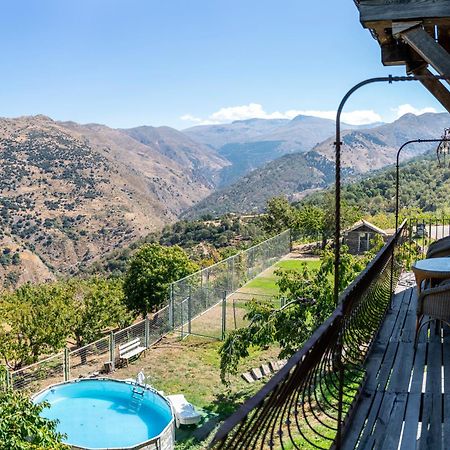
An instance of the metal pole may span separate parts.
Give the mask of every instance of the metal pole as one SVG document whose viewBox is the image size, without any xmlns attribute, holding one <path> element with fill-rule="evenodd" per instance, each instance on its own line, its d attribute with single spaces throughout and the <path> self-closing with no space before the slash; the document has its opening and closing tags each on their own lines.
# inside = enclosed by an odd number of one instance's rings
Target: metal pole
<svg viewBox="0 0 450 450">
<path fill-rule="evenodd" d="M 188 308 L 188 333 L 190 336 L 192 329 L 192 322 L 192 291 L 191 286 L 189 286 Z"/>
<path fill-rule="evenodd" d="M 222 328 L 221 339 L 223 340 L 225 339 L 226 329 L 226 298 L 227 294 L 226 291 L 224 291 L 222 301 Z"/>
<path fill-rule="evenodd" d="M 174 285 L 172 282 L 170 286 L 170 291 L 169 296 L 170 294 L 169 301 L 169 324 L 171 329 L 173 330 L 175 326 L 175 319 L 174 314 L 175 310 L 174 299 Z"/>
<path fill-rule="evenodd" d="M 115 335 L 113 331 L 111 331 L 110 334 L 110 340 L 109 342 L 110 346 L 109 350 L 110 354 L 111 372 L 115 370 Z"/>
<path fill-rule="evenodd" d="M 365 80 L 357 84 L 348 91 L 342 99 L 337 111 L 336 120 L 335 159 L 336 157 L 335 178 L 335 230 L 334 237 L 335 255 L 334 268 L 335 272 L 334 277 L 334 299 L 336 306 L 339 301 L 339 285 L 340 279 L 339 275 L 340 257 L 340 237 L 341 231 L 340 214 L 341 192 L 341 148 L 342 144 L 341 139 L 341 117 L 344 106 L 351 95 L 357 90 L 366 85 L 379 82 L 386 82 L 390 83 L 400 81 L 409 81 L 421 79 L 419 77 L 415 76 L 394 77 L 390 75 L 387 77 L 378 77 Z"/>
<path fill-rule="evenodd" d="M 64 349 L 64 381 L 68 381 L 70 377 L 70 361 L 69 350 L 66 346 Z"/>
<path fill-rule="evenodd" d="M 341 191 L 341 148 L 342 144 L 341 139 L 341 116 L 344 106 L 351 95 L 360 88 L 369 84 L 381 82 L 387 82 L 391 85 L 393 82 L 410 81 L 417 81 L 429 79 L 444 80 L 449 78 L 445 76 L 424 75 L 404 76 L 394 76 L 390 75 L 386 77 L 378 77 L 367 79 L 353 86 L 345 95 L 342 99 L 337 111 L 336 120 L 336 126 L 335 153 L 336 160 L 335 179 L 335 235 L 334 239 L 335 251 L 335 259 L 334 266 L 335 270 L 334 283 L 334 298 L 336 306 L 339 300 L 339 275 L 340 253 L 340 213 Z"/>
<path fill-rule="evenodd" d="M 6 390 L 9 390 L 13 388 L 12 378 L 12 374 L 9 368 L 7 366 L 5 369 L 5 384 Z"/>
<path fill-rule="evenodd" d="M 149 346 L 150 325 L 150 321 L 148 316 L 146 316 L 144 324 L 144 344 L 145 348 L 148 348 Z"/>
</svg>

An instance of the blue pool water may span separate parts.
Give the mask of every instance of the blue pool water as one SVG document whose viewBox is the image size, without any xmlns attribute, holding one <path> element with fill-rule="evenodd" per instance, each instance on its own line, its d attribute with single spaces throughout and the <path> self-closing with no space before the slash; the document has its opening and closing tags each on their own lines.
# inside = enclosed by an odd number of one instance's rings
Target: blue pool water
<svg viewBox="0 0 450 450">
<path fill-rule="evenodd" d="M 119 448 L 130 447 L 146 441 L 157 436 L 165 429 L 172 419 L 172 414 L 169 406 L 163 398 L 150 390 L 146 390 L 143 396 L 133 395 L 133 385 L 123 382 L 111 380 L 81 380 L 54 386 L 36 396 L 33 400 L 36 404 L 44 400 L 50 403 L 51 407 L 43 410 L 42 415 L 50 419 L 59 419 L 58 431 L 67 435 L 66 442 L 73 445 L 90 449 Z"/>
</svg>

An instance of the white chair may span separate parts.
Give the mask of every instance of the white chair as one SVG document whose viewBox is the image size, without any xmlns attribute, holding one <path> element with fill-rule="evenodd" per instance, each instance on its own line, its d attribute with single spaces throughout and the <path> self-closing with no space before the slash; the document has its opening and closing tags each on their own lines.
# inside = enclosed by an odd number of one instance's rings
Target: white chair
<svg viewBox="0 0 450 450">
<path fill-rule="evenodd" d="M 188 402 L 183 394 L 179 394 L 175 395 L 170 395 L 166 397 L 169 401 L 172 407 L 173 412 L 175 417 L 175 422 L 178 429 L 180 425 L 194 425 L 199 423 L 201 419 L 201 415 L 200 414 L 191 403 Z"/>
</svg>

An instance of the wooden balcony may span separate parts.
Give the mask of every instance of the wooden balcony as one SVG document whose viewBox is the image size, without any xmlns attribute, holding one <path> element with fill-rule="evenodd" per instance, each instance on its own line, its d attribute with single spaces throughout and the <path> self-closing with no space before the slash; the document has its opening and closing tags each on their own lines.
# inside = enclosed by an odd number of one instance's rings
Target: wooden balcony
<svg viewBox="0 0 450 450">
<path fill-rule="evenodd" d="M 450 448 L 450 328 L 433 323 L 428 327 L 422 328 L 416 350 L 414 344 L 417 294 L 415 288 L 402 288 L 395 295 L 392 306 L 388 311 L 381 328 L 365 363 L 367 379 L 361 395 L 344 435 L 343 448 L 347 450 L 356 448 L 363 449 L 409 450 L 417 448 L 435 450 Z"/>
</svg>

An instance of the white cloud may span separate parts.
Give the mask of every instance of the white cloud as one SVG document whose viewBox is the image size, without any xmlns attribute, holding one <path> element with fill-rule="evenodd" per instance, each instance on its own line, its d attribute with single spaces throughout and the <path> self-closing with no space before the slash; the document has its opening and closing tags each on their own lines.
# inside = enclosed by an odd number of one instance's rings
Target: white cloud
<svg viewBox="0 0 450 450">
<path fill-rule="evenodd" d="M 436 113 L 437 111 L 435 108 L 431 107 L 420 108 L 416 108 L 413 106 L 409 104 L 404 104 L 394 108 L 392 108 L 392 110 L 396 115 L 397 119 L 404 115 L 408 113 L 411 113 L 415 115 L 420 115 L 426 113 Z"/>
<path fill-rule="evenodd" d="M 336 111 L 308 110 L 289 110 L 282 112 L 278 111 L 270 112 L 266 112 L 261 104 L 255 103 L 250 103 L 246 105 L 235 106 L 222 108 L 210 115 L 207 119 L 203 119 L 187 114 L 182 116 L 181 120 L 191 122 L 197 124 L 213 124 L 228 123 L 237 120 L 243 120 L 255 118 L 268 119 L 292 119 L 299 115 L 303 115 L 329 119 L 334 120 L 336 117 Z M 342 121 L 349 124 L 356 125 L 363 125 L 382 121 L 381 116 L 372 110 L 356 110 L 358 111 L 344 112 L 342 115 Z"/>
</svg>

